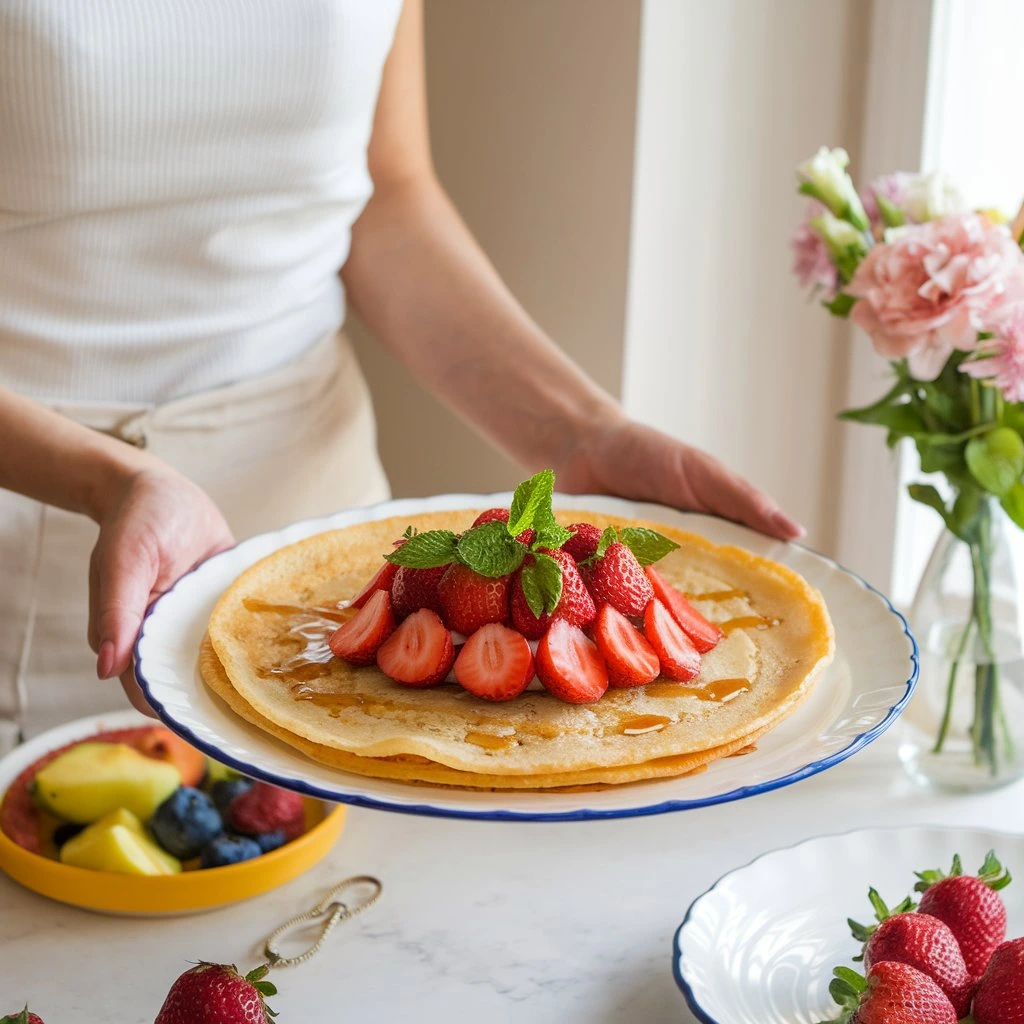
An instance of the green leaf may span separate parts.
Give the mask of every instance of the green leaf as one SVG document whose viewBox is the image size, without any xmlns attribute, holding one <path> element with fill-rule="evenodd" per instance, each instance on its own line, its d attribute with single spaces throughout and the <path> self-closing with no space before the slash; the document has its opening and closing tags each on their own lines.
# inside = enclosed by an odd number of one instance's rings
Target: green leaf
<svg viewBox="0 0 1024 1024">
<path fill-rule="evenodd" d="M 897 206 L 880 193 L 876 192 L 875 196 L 878 208 L 883 223 L 887 228 L 903 226 L 906 222 L 906 218 L 904 212 Z"/>
<path fill-rule="evenodd" d="M 982 493 L 972 483 L 967 486 L 962 487 L 954 502 L 952 511 L 948 517 L 947 524 L 950 530 L 957 536 L 969 542 L 975 530 L 977 515 L 981 507 L 982 501 Z"/>
<path fill-rule="evenodd" d="M 555 559 L 543 553 L 537 553 L 533 562 L 524 565 L 520 574 L 520 579 L 524 596 L 531 611 L 538 618 L 545 612 L 553 612 L 557 606 L 562 594 L 563 583 L 561 567 Z"/>
<path fill-rule="evenodd" d="M 868 897 L 875 912 L 877 920 L 881 922 L 891 916 L 891 912 L 881 897 L 877 890 L 872 887 L 869 890 Z"/>
<path fill-rule="evenodd" d="M 1024 469 L 1024 441 L 1017 432 L 1007 427 L 997 427 L 986 434 L 969 441 L 965 449 L 965 459 L 972 476 L 985 490 L 999 497 L 1005 496 L 1020 479 Z"/>
<path fill-rule="evenodd" d="M 459 561 L 481 575 L 493 578 L 507 576 L 519 567 L 527 552 L 526 546 L 517 541 L 507 530 L 505 524 L 500 522 L 491 522 L 469 529 L 459 540 L 456 547 L 456 555 Z"/>
<path fill-rule="evenodd" d="M 830 313 L 835 316 L 842 318 L 847 318 L 858 300 L 854 297 L 840 291 L 830 302 L 822 302 L 822 306 Z"/>
<path fill-rule="evenodd" d="M 833 969 L 836 978 L 843 981 L 858 994 L 864 991 L 867 986 L 866 979 L 857 972 L 847 967 L 840 966 Z"/>
<path fill-rule="evenodd" d="M 511 504 L 507 532 L 514 537 L 525 530 L 537 525 L 546 527 L 551 519 L 551 504 L 554 485 L 554 472 L 550 469 L 544 469 L 517 487 Z"/>
<path fill-rule="evenodd" d="M 630 549 L 642 566 L 653 564 L 680 546 L 675 542 L 654 530 L 643 527 L 626 527 L 621 530 L 619 537 L 622 543 Z"/>
<path fill-rule="evenodd" d="M 875 402 L 867 406 L 845 410 L 838 415 L 840 419 L 857 422 L 873 422 L 869 417 L 873 412 L 891 405 L 904 396 L 912 392 L 916 387 L 915 382 L 901 371 L 899 365 L 896 366 L 897 380 L 888 392 Z"/>
<path fill-rule="evenodd" d="M 602 533 L 599 539 L 599 543 L 594 555 L 587 562 L 595 561 L 603 557 L 609 547 L 618 541 L 618 536 L 614 527 L 608 525 Z"/>
<path fill-rule="evenodd" d="M 932 485 L 912 484 L 907 487 L 911 499 L 936 510 L 942 518 L 944 522 L 948 522 L 948 516 L 945 502 L 936 488 Z"/>
<path fill-rule="evenodd" d="M 574 535 L 567 529 L 552 519 L 551 523 L 544 526 L 537 530 L 533 548 L 546 548 L 555 549 L 559 548 Z"/>
<path fill-rule="evenodd" d="M 840 419 L 884 427 L 894 434 L 900 436 L 912 436 L 927 433 L 927 428 L 920 414 L 912 404 L 908 402 L 894 405 L 873 406 L 857 410 L 848 410 L 840 414 Z"/>
<path fill-rule="evenodd" d="M 1024 484 L 1017 482 L 1001 499 L 1001 504 L 1004 510 L 1015 524 L 1024 529 Z"/>
<path fill-rule="evenodd" d="M 254 983 L 254 987 L 264 996 L 267 997 L 276 995 L 278 991 L 276 986 L 272 983 L 268 981 L 261 981 Z"/>
<path fill-rule="evenodd" d="M 941 473 L 952 478 L 960 478 L 966 474 L 966 465 L 963 458 L 963 450 L 961 446 L 951 446 L 934 443 L 934 437 L 923 436 L 916 439 L 916 446 L 920 457 L 922 473 Z"/>
<path fill-rule="evenodd" d="M 456 559 L 457 536 L 450 530 L 433 530 L 412 535 L 399 547 L 385 555 L 386 560 L 396 565 L 413 568 L 428 568 L 437 567 L 453 563 Z"/>
<path fill-rule="evenodd" d="M 1024 404 L 1010 403 L 1004 403 L 1000 417 L 1000 424 L 1014 430 L 1019 434 L 1024 435 Z"/>
</svg>

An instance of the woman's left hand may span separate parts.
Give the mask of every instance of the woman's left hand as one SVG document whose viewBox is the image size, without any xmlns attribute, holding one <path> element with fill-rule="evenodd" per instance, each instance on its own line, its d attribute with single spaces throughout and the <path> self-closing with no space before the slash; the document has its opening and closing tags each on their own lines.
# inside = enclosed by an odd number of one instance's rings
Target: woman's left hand
<svg viewBox="0 0 1024 1024">
<path fill-rule="evenodd" d="M 803 527 L 783 512 L 774 500 L 703 451 L 680 442 L 661 432 L 628 419 L 622 419 L 605 429 L 591 433 L 557 472 L 557 487 L 569 493 L 601 493 L 637 500 L 656 502 L 683 510 L 707 513 L 736 521 L 780 540 L 793 540 L 805 535 Z"/>
</svg>

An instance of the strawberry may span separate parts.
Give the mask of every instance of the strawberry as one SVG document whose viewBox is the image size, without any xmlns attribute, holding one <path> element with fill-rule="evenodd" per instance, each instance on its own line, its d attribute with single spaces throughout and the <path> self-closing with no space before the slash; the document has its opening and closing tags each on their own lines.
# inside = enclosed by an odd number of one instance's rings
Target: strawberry
<svg viewBox="0 0 1024 1024">
<path fill-rule="evenodd" d="M 607 602 L 626 616 L 641 616 L 654 594 L 651 584 L 635 555 L 625 544 L 617 541 L 609 546 L 602 557 L 595 562 L 583 567 L 584 579 L 595 603 Z"/>
<path fill-rule="evenodd" d="M 597 527 L 588 523 L 574 523 L 566 528 L 574 535 L 562 545 L 562 550 L 566 551 L 578 564 L 594 556 L 599 545 L 602 531 Z"/>
<path fill-rule="evenodd" d="M 41 1018 L 36 1014 L 27 1010 L 27 1006 L 21 1011 L 12 1013 L 0 1018 L 0 1024 L 44 1024 Z"/>
<path fill-rule="evenodd" d="M 610 686 L 615 687 L 628 687 L 644 685 L 653 681 L 660 673 L 660 664 L 657 654 L 641 633 L 619 612 L 609 604 L 604 604 L 598 614 L 595 631 L 595 638 L 598 649 L 606 664 Z"/>
<path fill-rule="evenodd" d="M 560 618 L 556 618 L 539 642 L 536 654 L 536 672 L 546 689 L 555 696 L 566 702 L 578 704 L 596 702 L 606 691 L 609 684 L 608 674 L 597 646 L 577 627 Z"/>
<path fill-rule="evenodd" d="M 669 678 L 685 682 L 694 679 L 700 672 L 701 656 L 687 635 L 679 626 L 661 601 L 654 599 L 649 602 L 644 613 L 644 635 L 659 658 L 662 674 Z"/>
<path fill-rule="evenodd" d="M 431 568 L 421 568 L 399 567 L 392 581 L 391 588 L 391 597 L 395 615 L 399 618 L 403 618 L 422 608 L 427 608 L 440 614 L 441 608 L 437 586 L 449 566 L 445 565 Z"/>
<path fill-rule="evenodd" d="M 1024 937 L 1001 944 L 992 955 L 978 988 L 973 1003 L 973 1017 L 976 1024 L 1024 1024 Z"/>
<path fill-rule="evenodd" d="M 269 969 L 266 964 L 241 977 L 234 965 L 220 965 L 202 962 L 184 973 L 175 981 L 156 1017 L 155 1024 L 270 1024 L 272 1012 L 266 1006 L 263 996 L 276 994 L 276 987 L 263 979 Z"/>
<path fill-rule="evenodd" d="M 1010 883 L 1009 873 L 1004 872 L 994 853 L 990 852 L 977 877 L 963 875 L 960 858 L 955 856 L 949 877 L 941 871 L 918 872 L 919 881 L 915 888 L 923 894 L 918 911 L 937 918 L 947 924 L 960 945 L 968 971 L 975 979 L 983 974 L 994 951 L 1005 940 L 1007 927 L 1006 909 L 997 891 Z"/>
<path fill-rule="evenodd" d="M 653 566 L 649 565 L 644 570 L 652 586 L 654 595 L 665 605 L 677 623 L 689 637 L 699 652 L 704 653 L 714 648 L 723 637 L 723 632 L 718 626 L 708 621 L 686 598 L 683 594 L 669 584 Z"/>
<path fill-rule="evenodd" d="M 462 648 L 455 662 L 454 670 L 457 681 L 468 691 L 479 697 L 493 701 L 510 700 L 525 691 L 534 676 L 534 659 L 528 641 L 514 630 L 495 622 L 483 626 L 471 635 Z"/>
<path fill-rule="evenodd" d="M 352 607 L 361 608 L 365 605 L 371 594 L 378 590 L 386 591 L 390 594 L 392 583 L 399 567 L 391 562 L 385 561 L 381 567 L 353 600 Z"/>
<path fill-rule="evenodd" d="M 303 800 L 299 794 L 262 782 L 256 782 L 250 788 L 236 796 L 227 809 L 227 820 L 232 829 L 245 835 L 255 836 L 277 831 L 283 831 L 287 839 L 294 839 L 305 830 L 305 812 Z"/>
<path fill-rule="evenodd" d="M 541 549 L 541 551 L 557 561 L 562 571 L 562 594 L 553 613 L 543 612 L 540 617 L 534 615 L 527 602 L 521 586 L 519 570 L 513 577 L 511 602 L 512 625 L 528 639 L 539 639 L 544 635 L 551 621 L 561 619 L 575 626 L 585 627 L 590 625 L 596 617 L 596 607 L 571 556 L 563 550 Z"/>
<path fill-rule="evenodd" d="M 438 592 L 443 618 L 448 627 L 467 636 L 487 623 L 505 623 L 509 617 L 509 576 L 495 578 L 484 576 L 461 564 L 450 565 L 438 584 Z"/>
<path fill-rule="evenodd" d="M 847 968 L 836 968 L 830 991 L 835 999 L 844 1007 L 844 1013 L 836 1020 L 853 1024 L 957 1024 L 956 1012 L 941 988 L 929 977 L 907 964 L 887 960 L 872 965 L 866 978 Z"/>
<path fill-rule="evenodd" d="M 968 1014 L 976 982 L 969 974 L 962 953 L 955 937 L 947 925 L 930 915 L 914 912 L 898 914 L 883 920 L 870 936 L 864 949 L 864 965 L 869 969 L 875 964 L 886 961 L 898 962 L 917 969 L 937 983 L 952 1004 L 958 1019 Z"/>
<path fill-rule="evenodd" d="M 431 610 L 423 608 L 413 613 L 403 621 L 377 653 L 378 667 L 394 681 L 410 686 L 423 687 L 439 682 L 448 675 L 454 660 L 454 648 L 451 634 L 437 614 Z"/>
<path fill-rule="evenodd" d="M 366 603 L 353 618 L 339 627 L 330 637 L 328 643 L 333 654 L 356 666 L 372 665 L 379 649 L 396 628 L 390 595 L 384 590 L 376 590 L 371 594 Z"/>
<path fill-rule="evenodd" d="M 479 514 L 471 526 L 476 527 L 491 522 L 509 523 L 510 509 L 498 508 L 492 508 Z M 527 546 L 532 544 L 536 536 L 534 529 L 527 529 L 518 534 L 516 539 Z"/>
</svg>

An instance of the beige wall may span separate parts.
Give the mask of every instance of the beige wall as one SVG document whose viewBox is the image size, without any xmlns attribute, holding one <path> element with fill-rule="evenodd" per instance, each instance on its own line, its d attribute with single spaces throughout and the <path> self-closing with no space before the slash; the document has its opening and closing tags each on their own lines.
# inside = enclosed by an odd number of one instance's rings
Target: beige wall
<svg viewBox="0 0 1024 1024">
<path fill-rule="evenodd" d="M 625 309 L 641 0 L 426 0 L 426 36 L 432 142 L 438 173 L 473 231 L 514 292 L 540 324 L 611 392 L 619 394 Z M 517 482 L 518 471 L 420 389 L 356 324 L 352 330 L 377 403 L 381 450 L 396 496 L 504 488 Z"/>
</svg>

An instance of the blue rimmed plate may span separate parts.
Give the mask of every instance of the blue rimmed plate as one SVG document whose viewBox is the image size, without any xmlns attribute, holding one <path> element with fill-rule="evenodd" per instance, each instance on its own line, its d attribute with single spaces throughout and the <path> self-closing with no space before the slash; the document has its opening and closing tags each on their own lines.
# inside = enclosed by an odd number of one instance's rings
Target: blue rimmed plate
<svg viewBox="0 0 1024 1024">
<path fill-rule="evenodd" d="M 815 838 L 762 856 L 726 875 L 692 904 L 674 939 L 673 960 L 674 974 L 693 1014 L 704 1024 L 813 1024 L 836 1017 L 839 1011 L 827 989 L 835 966 L 863 967 L 851 962 L 860 949 L 850 934 L 846 919 L 872 920 L 866 892 L 873 885 L 892 906 L 912 891 L 915 871 L 946 866 L 958 852 L 969 870 L 977 869 L 992 848 L 1014 875 L 1024 869 L 1024 836 L 978 829 L 920 827 L 863 830 Z M 1008 936 L 1024 931 L 1024 889 L 1013 885 L 1001 892 L 1008 911 Z"/>
<path fill-rule="evenodd" d="M 424 815 L 503 820 L 579 820 L 624 817 L 696 808 L 752 796 L 807 778 L 847 759 L 880 735 L 894 721 L 912 694 L 918 671 L 917 648 L 904 620 L 884 596 L 831 560 L 801 546 L 776 542 L 727 521 L 604 496 L 556 496 L 556 506 L 671 523 L 720 543 L 735 544 L 790 566 L 823 592 L 836 632 L 836 657 L 797 712 L 759 740 L 756 752 L 742 758 L 720 760 L 698 775 L 617 786 L 595 792 L 480 792 L 407 784 L 352 775 L 319 764 L 238 718 L 206 689 L 198 673 L 197 654 L 212 608 L 223 591 L 248 567 L 277 549 L 317 533 L 371 520 L 462 508 L 483 508 L 510 503 L 511 493 L 484 495 L 459 494 L 392 501 L 303 522 L 249 539 L 205 562 L 183 578 L 151 608 L 136 644 L 136 674 L 147 697 L 167 726 L 210 755 L 250 775 L 311 796 L 363 806 Z"/>
</svg>

